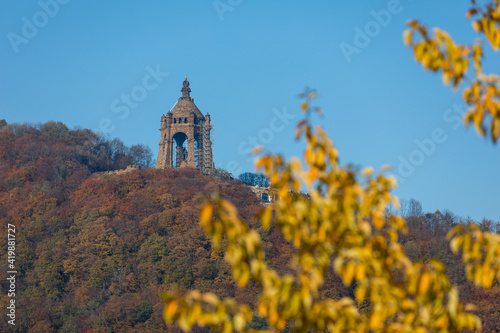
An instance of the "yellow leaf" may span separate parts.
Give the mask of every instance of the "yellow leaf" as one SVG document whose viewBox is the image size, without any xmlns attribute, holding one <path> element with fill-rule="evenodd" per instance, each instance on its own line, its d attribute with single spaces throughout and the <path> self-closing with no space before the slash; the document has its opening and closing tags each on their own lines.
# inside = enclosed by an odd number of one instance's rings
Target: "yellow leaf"
<svg viewBox="0 0 500 333">
<path fill-rule="evenodd" d="M 467 11 L 466 16 L 466 18 L 469 18 L 474 15 L 477 14 L 477 10 L 476 8 L 472 8 L 474 9 L 469 9 L 471 10 Z"/>
<path fill-rule="evenodd" d="M 264 229 L 268 229 L 270 226 L 271 221 L 272 217 L 272 211 L 273 211 L 271 207 L 268 207 L 262 211 L 260 219 L 261 221 L 261 223 Z"/>
<path fill-rule="evenodd" d="M 419 294 L 425 294 L 427 291 L 430 285 L 430 274 L 427 272 L 423 272 L 420 278 L 418 291 L 419 289 Z"/>
<path fill-rule="evenodd" d="M 306 102 L 305 101 L 302 105 L 301 109 L 302 111 L 306 111 L 308 108 L 308 103 Z"/>
<path fill-rule="evenodd" d="M 263 304 L 262 302 L 258 304 L 257 311 L 259 315 L 259 316 L 263 317 L 267 315 L 268 306 L 264 303 Z"/>
<path fill-rule="evenodd" d="M 477 309 L 475 305 L 470 303 L 467 303 L 465 306 L 465 311 L 472 312 L 472 311 L 476 311 L 476 309 Z"/>
<path fill-rule="evenodd" d="M 490 266 L 486 264 L 482 267 L 484 267 L 482 275 L 481 285 L 486 288 L 491 288 L 494 278 L 495 274 L 494 270 L 493 270 L 489 267 Z"/>
<path fill-rule="evenodd" d="M 222 332 L 225 333 L 229 333 L 233 332 L 233 326 L 231 322 L 225 322 L 223 326 Z"/>
<path fill-rule="evenodd" d="M 445 315 L 443 315 L 436 321 L 435 326 L 439 328 L 444 328 L 448 323 L 448 317 Z"/>
<path fill-rule="evenodd" d="M 349 262 L 346 266 L 342 275 L 342 279 L 343 278 L 346 285 L 350 285 L 352 281 L 354 276 L 355 268 L 354 264 L 351 262 Z"/>
<path fill-rule="evenodd" d="M 412 45 L 413 41 L 412 42 L 413 31 L 411 30 L 406 30 L 405 32 L 404 30 L 403 37 L 404 43 L 407 47 L 408 46 Z"/>
<path fill-rule="evenodd" d="M 381 217 L 381 213 L 378 211 L 374 211 L 372 215 L 372 223 L 376 228 L 380 229 L 384 226 L 385 222 L 383 218 Z"/>
<path fill-rule="evenodd" d="M 321 108 L 315 107 L 314 110 L 319 116 L 323 116 L 324 113 Z"/>
<path fill-rule="evenodd" d="M 205 225 L 210 223 L 212 215 L 213 209 L 212 205 L 208 203 L 201 208 L 200 215 L 200 219 L 202 223 L 203 224 Z"/>
<path fill-rule="evenodd" d="M 366 275 L 366 269 L 364 265 L 360 264 L 356 266 L 356 271 L 355 275 L 357 280 L 360 281 L 364 280 L 364 279 Z"/>
<path fill-rule="evenodd" d="M 481 25 L 479 21 L 473 21 L 472 24 L 473 29 L 477 32 L 479 32 L 481 29 Z"/>
<path fill-rule="evenodd" d="M 166 320 L 170 321 L 173 317 L 177 310 L 177 301 L 173 300 L 169 301 L 165 308 L 164 313 Z"/>
<path fill-rule="evenodd" d="M 369 323 L 369 327 L 372 329 L 377 329 L 382 321 L 382 319 L 381 315 L 375 312 L 371 315 Z"/>
<path fill-rule="evenodd" d="M 458 297 L 458 291 L 456 287 L 452 287 L 449 293 L 448 294 L 448 303 L 447 305 L 448 311 L 454 320 L 457 314 L 457 309 L 459 300 Z"/>
<path fill-rule="evenodd" d="M 236 331 L 241 331 L 245 328 L 246 324 L 246 322 L 242 314 L 236 314 L 234 317 L 234 327 Z"/>
<path fill-rule="evenodd" d="M 411 20 L 409 21 L 408 21 L 406 25 L 413 28 L 414 29 L 418 29 L 419 25 L 418 21 L 416 20 Z"/>
<path fill-rule="evenodd" d="M 362 302 L 365 298 L 366 294 L 366 287 L 363 283 L 362 285 L 359 285 L 355 290 L 355 295 L 358 302 Z"/>
<path fill-rule="evenodd" d="M 372 167 L 367 167 L 362 171 L 361 175 L 364 177 L 368 176 L 372 174 L 373 174 L 374 170 Z"/>
<path fill-rule="evenodd" d="M 257 146 L 253 148 L 250 153 L 251 155 L 255 155 L 263 151 L 263 147 L 261 146 Z"/>
<path fill-rule="evenodd" d="M 313 156 L 314 158 L 314 154 L 312 150 L 313 149 L 309 149 L 309 148 L 305 150 L 305 159 L 306 163 L 311 164 L 312 162 Z"/>
</svg>

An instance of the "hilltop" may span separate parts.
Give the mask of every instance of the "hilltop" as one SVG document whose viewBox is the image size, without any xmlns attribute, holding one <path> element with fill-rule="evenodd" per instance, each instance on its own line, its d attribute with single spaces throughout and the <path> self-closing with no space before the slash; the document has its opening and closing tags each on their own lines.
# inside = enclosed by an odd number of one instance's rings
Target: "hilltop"
<svg viewBox="0 0 500 333">
<path fill-rule="evenodd" d="M 245 290 L 238 289 L 231 276 L 230 268 L 223 258 L 224 254 L 214 250 L 198 223 L 199 206 L 205 197 L 217 193 L 235 204 L 243 219 L 259 232 L 264 241 L 267 258 L 271 266 L 281 272 L 289 271 L 288 263 L 294 250 L 272 226 L 268 231 L 261 228 L 257 216 L 262 207 L 255 194 L 242 181 L 229 181 L 202 174 L 195 169 L 163 170 L 151 169 L 151 154 L 146 147 L 138 145 L 128 148 L 119 139 L 107 140 L 87 129 L 69 129 L 62 123 L 51 122 L 40 125 L 0 125 L 0 220 L 3 225 L 11 224 L 16 226 L 16 266 L 18 270 L 16 328 L 18 332 L 178 332 L 176 327 L 167 327 L 163 320 L 162 294 L 167 291 L 181 292 L 195 288 L 201 291 L 211 291 L 222 297 L 229 296 L 251 304 L 255 300 L 256 286 L 251 283 Z M 459 258 L 452 254 L 445 239 L 446 232 L 455 224 L 465 222 L 449 212 L 424 213 L 414 200 L 406 214 L 410 232 L 401 238 L 410 259 L 425 261 L 435 257 L 443 261 L 453 282 L 459 285 L 462 300 L 478 305 L 477 312 L 483 319 L 484 331 L 500 330 L 500 292 L 497 287 L 486 292 L 465 281 L 464 270 Z M 353 290 L 344 286 L 330 268 L 322 293 L 326 297 L 338 298 L 352 294 Z M 143 166 L 123 173 L 105 172 L 124 168 L 130 164 Z M 481 226 L 486 229 L 498 229 L 498 224 L 483 219 Z M 0 320 L 0 332 L 8 331 L 7 317 Z M 3 291 L 8 289 L 5 269 L 1 275 Z M 6 309 L 7 295 L 2 293 L 0 305 Z M 0 241 L 1 248 L 7 248 L 7 240 L 4 236 Z M 2 250 L 0 260 L 7 263 L 7 254 Z M 265 322 L 255 320 L 255 328 L 265 326 Z M 368 305 L 359 304 L 361 312 Z"/>
</svg>

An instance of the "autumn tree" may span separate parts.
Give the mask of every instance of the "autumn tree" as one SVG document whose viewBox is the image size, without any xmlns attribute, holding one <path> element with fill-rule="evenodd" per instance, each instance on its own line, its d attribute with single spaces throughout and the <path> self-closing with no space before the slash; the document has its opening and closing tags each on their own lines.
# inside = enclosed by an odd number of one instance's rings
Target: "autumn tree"
<svg viewBox="0 0 500 333">
<path fill-rule="evenodd" d="M 254 193 L 239 181 L 204 175 L 192 168 L 160 170 L 152 169 L 135 170 L 121 174 L 92 174 L 90 166 L 99 166 L 92 151 L 103 152 L 111 161 L 110 168 L 120 168 L 120 163 L 129 163 L 122 156 L 130 156 L 127 148 L 120 140 L 96 139 L 95 133 L 87 129 L 67 129 L 63 124 L 55 122 L 47 124 L 8 124 L 0 129 L 0 218 L 5 227 L 8 223 L 16 225 L 16 266 L 22 277 L 17 292 L 16 328 L 23 332 L 132 331 L 137 332 L 180 332 L 177 326 L 166 327 L 163 316 L 164 304 L 159 296 L 168 288 L 180 287 L 180 293 L 196 288 L 201 292 L 212 292 L 220 299 L 229 298 L 240 304 L 248 304 L 253 316 L 248 328 L 266 329 L 272 316 L 259 315 L 259 301 L 262 297 L 262 284 L 252 277 L 244 289 L 238 287 L 231 273 L 232 267 L 223 257 L 227 238 L 222 238 L 219 249 L 215 247 L 199 223 L 199 213 L 203 196 L 217 191 L 221 198 L 230 200 L 237 209 L 239 219 L 248 222 L 248 228 L 238 223 L 244 243 L 256 232 L 261 240 L 259 253 L 265 258 L 264 282 L 272 275 L 280 278 L 264 288 L 273 310 L 276 281 L 280 281 L 285 291 L 290 285 L 290 297 L 298 298 L 297 287 L 301 286 L 300 277 L 314 280 L 318 266 L 305 266 L 310 276 L 300 271 L 297 265 L 309 263 L 307 253 L 314 245 L 319 256 L 326 252 L 314 239 L 308 240 L 309 229 L 321 239 L 332 236 L 331 227 L 346 225 L 339 222 L 351 213 L 347 212 L 325 225 L 324 219 L 332 214 L 330 208 L 321 208 L 329 202 L 339 203 L 343 195 L 346 203 L 338 207 L 342 210 L 353 197 L 349 184 L 364 179 L 355 168 L 345 169 L 335 166 L 335 174 L 342 186 L 314 205 L 293 196 L 271 210 L 274 216 L 291 204 L 290 212 L 294 217 L 289 220 L 273 217 L 267 229 L 262 228 L 257 215 L 262 207 Z M 498 289 L 485 290 L 465 281 L 465 269 L 458 256 L 450 253 L 445 238 L 445 233 L 463 220 L 445 212 L 425 213 L 415 199 L 408 203 L 408 233 L 399 235 L 398 239 L 412 260 L 427 263 L 421 267 L 429 267 L 431 258 L 434 254 L 446 264 L 446 273 L 458 286 L 461 301 L 474 303 L 485 330 L 498 330 L 500 301 Z M 328 265 L 323 276 L 324 282 L 312 296 L 312 306 L 316 308 L 318 300 L 341 300 L 354 305 L 353 311 L 363 318 L 372 305 L 368 300 L 361 302 L 355 300 L 358 288 L 356 260 L 367 261 L 365 249 L 360 259 L 352 258 L 354 270 L 353 283 L 345 284 L 334 265 Z M 356 241 L 355 226 L 357 215 L 352 215 L 347 231 L 341 235 L 352 242 Z M 301 263 L 294 264 L 297 249 L 290 237 L 299 231 L 302 251 Z M 481 232 L 498 230 L 498 223 L 484 219 L 479 226 Z M 353 255 L 360 249 L 353 246 L 349 251 L 335 246 L 333 261 L 338 251 Z M 0 332 L 9 331 L 8 316 L 0 318 Z M 317 212 L 309 217 L 298 214 L 302 207 Z M 370 240 L 378 242 L 387 229 L 373 229 L 379 236 Z M 0 298 L 0 307 L 7 307 L 8 298 L 6 294 Z M 278 301 L 278 315 L 289 301 Z M 0 238 L 0 247 L 7 248 L 7 238 Z M 289 319 L 284 330 L 291 329 L 294 319 Z M 0 252 L 0 260 L 7 261 L 7 252 Z M 286 315 L 290 318 L 297 311 L 291 307 Z M 324 187 L 314 198 L 328 194 Z M 196 332 L 209 332 L 209 327 L 192 330 Z M 4 273 L 2 288 L 9 289 Z M 316 232 L 320 224 L 327 227 Z M 402 281 L 396 270 L 396 281 Z M 263 222 L 270 216 L 261 215 Z"/>
<path fill-rule="evenodd" d="M 451 84 L 454 89 L 458 89 L 463 83 L 467 84 L 463 90 L 463 99 L 470 107 L 464 118 L 464 125 L 473 124 L 477 132 L 482 136 L 488 135 L 495 144 L 500 136 L 500 78 L 497 73 L 483 73 L 483 64 L 485 51 L 483 45 L 488 44 L 496 52 L 500 46 L 500 0 L 489 0 L 483 1 L 471 0 L 471 9 L 467 11 L 466 17 L 472 20 L 472 27 L 480 36 L 475 42 L 468 45 L 456 43 L 448 33 L 438 28 L 433 28 L 433 33 L 429 32 L 428 28 L 415 19 L 407 23 L 410 28 L 404 34 L 404 40 L 406 45 L 410 46 L 413 50 L 415 58 L 426 70 L 442 73 L 442 78 L 445 85 Z"/>
<path fill-rule="evenodd" d="M 427 70 L 441 73 L 445 85 L 452 84 L 453 89 L 458 89 L 464 82 L 466 86 L 463 90 L 463 99 L 470 108 L 464 117 L 464 125 L 473 124 L 480 136 L 490 135 L 492 142 L 496 143 L 500 135 L 500 75 L 493 73 L 483 73 L 483 64 L 485 51 L 483 45 L 488 44 L 496 53 L 500 46 L 500 0 L 489 0 L 483 1 L 471 0 L 471 8 L 466 12 L 466 17 L 472 20 L 472 28 L 481 36 L 472 45 L 457 44 L 448 33 L 438 28 L 433 28 L 433 35 L 429 32 L 427 27 L 416 20 L 408 22 L 409 29 L 404 32 L 404 42 L 413 49 L 415 59 Z M 478 285 L 488 288 L 492 286 L 495 278 L 500 279 L 500 235 L 493 233 L 483 224 L 479 226 L 474 223 L 465 228 L 461 225 L 454 228 L 449 235 L 452 250 L 456 253 L 462 251 L 468 279 L 472 280 Z"/>
<path fill-rule="evenodd" d="M 233 175 L 229 172 L 221 167 L 214 167 L 213 169 L 212 167 L 210 174 L 214 177 L 222 181 L 229 181 L 233 179 L 234 179 Z"/>
<path fill-rule="evenodd" d="M 142 144 L 138 144 L 130 147 L 129 153 L 132 159 L 132 163 L 136 165 L 139 165 L 147 168 L 151 167 L 153 162 L 152 161 L 153 154 L 151 150 L 148 146 Z"/>
<path fill-rule="evenodd" d="M 260 213 L 260 221 L 264 229 L 277 228 L 294 248 L 293 258 L 290 263 L 291 273 L 280 274 L 267 264 L 259 231 L 248 227 L 240 218 L 238 212 L 230 202 L 213 196 L 202 208 L 200 214 L 201 223 L 212 240 L 216 252 L 222 247 L 239 287 L 244 288 L 251 284 L 260 287 L 256 304 L 244 304 L 229 298 L 221 299 L 212 293 L 189 292 L 182 296 L 166 294 L 165 320 L 176 323 L 185 331 L 196 325 L 203 326 L 207 325 L 225 332 L 242 332 L 253 331 L 251 323 L 257 318 L 265 318 L 268 331 L 280 331 L 291 328 L 298 332 L 319 331 L 396 332 L 405 331 L 409 332 L 479 330 L 481 325 L 480 319 L 469 312 L 471 308 L 460 303 L 457 288 L 451 284 L 440 261 L 411 262 L 398 238 L 408 230 L 403 218 L 386 212 L 390 205 L 398 206 L 398 200 L 390 192 L 396 185 L 395 179 L 382 173 L 376 174 L 371 167 L 361 171 L 339 165 L 337 151 L 321 126 L 312 127 L 309 119 L 313 109 L 310 104 L 316 93 L 306 92 L 302 110 L 307 113 L 306 119 L 298 123 L 296 137 L 305 139 L 306 147 L 302 161 L 296 157 L 287 162 L 282 155 L 266 155 L 256 160 L 257 171 L 262 171 L 279 193 L 279 198 Z M 478 259 L 487 252 L 489 257 L 488 264 L 500 257 L 500 242 L 477 231 L 473 239 L 454 228 L 451 245 L 454 250 L 462 246 L 469 256 L 469 276 L 481 278 L 483 285 L 492 285 L 496 268 L 488 271 L 485 277 L 477 275 L 477 271 L 485 272 L 485 268 L 478 268 Z M 329 298 L 320 293 L 328 269 L 333 269 L 353 293 L 338 299 Z M 416 205 L 411 210 L 420 214 L 421 210 Z M 305 188 L 309 196 L 299 194 Z"/>
<path fill-rule="evenodd" d="M 239 175 L 238 178 L 246 184 L 246 185 L 253 186 L 268 187 L 269 185 L 269 179 L 267 179 L 262 173 L 258 173 L 246 172 Z"/>
</svg>

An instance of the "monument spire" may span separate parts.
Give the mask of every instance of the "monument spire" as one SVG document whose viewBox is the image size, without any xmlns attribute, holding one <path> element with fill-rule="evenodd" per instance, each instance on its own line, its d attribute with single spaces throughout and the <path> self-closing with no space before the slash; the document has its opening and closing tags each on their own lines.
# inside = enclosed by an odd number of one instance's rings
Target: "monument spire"
<svg viewBox="0 0 500 333">
<path fill-rule="evenodd" d="M 189 81 L 187 80 L 187 76 L 185 76 L 185 80 L 183 82 L 183 88 L 181 89 L 182 95 L 182 99 L 190 99 L 190 95 L 191 89 L 189 87 Z"/>
</svg>

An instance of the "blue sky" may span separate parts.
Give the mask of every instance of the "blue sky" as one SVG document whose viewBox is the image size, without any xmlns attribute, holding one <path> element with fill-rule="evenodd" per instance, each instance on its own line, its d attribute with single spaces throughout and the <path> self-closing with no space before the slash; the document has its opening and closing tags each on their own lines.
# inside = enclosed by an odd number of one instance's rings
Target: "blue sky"
<svg viewBox="0 0 500 333">
<path fill-rule="evenodd" d="M 469 1 L 413 1 L 409 0 L 369 1 L 262 1 L 232 0 L 134 1 L 58 0 L 26 1 L 5 0 L 0 3 L 0 116 L 10 122 L 31 122 L 62 121 L 68 125 L 105 131 L 109 137 L 118 137 L 129 145 L 140 143 L 148 145 L 156 154 L 158 150 L 160 117 L 170 109 L 179 97 L 184 75 L 189 77 L 194 101 L 203 113 L 209 112 L 215 124 L 215 164 L 237 174 L 253 170 L 253 163 L 246 153 L 255 141 L 270 151 L 283 153 L 288 157 L 302 154 L 303 145 L 293 142 L 294 125 L 300 118 L 298 94 L 308 87 L 316 89 L 322 96 L 315 101 L 325 112 L 325 116 L 315 121 L 324 126 L 340 151 L 341 162 L 378 168 L 388 163 L 400 180 L 396 194 L 403 199 L 415 198 L 422 202 L 425 212 L 448 209 L 463 217 L 500 219 L 500 198 L 499 147 L 477 136 L 473 129 L 464 129 L 457 117 L 464 109 L 460 93 L 443 86 L 440 76 L 425 71 L 414 60 L 411 51 L 402 44 L 402 33 L 407 20 L 417 18 L 430 26 L 438 26 L 448 31 L 458 42 L 469 42 L 476 38 L 465 16 Z M 500 69 L 500 54 L 487 50 L 486 70 Z M 135 93 L 137 100 L 128 106 L 120 98 Z M 357 32 L 371 29 L 367 40 L 360 40 Z M 357 51 L 346 56 L 346 45 L 357 46 Z"/>
</svg>

